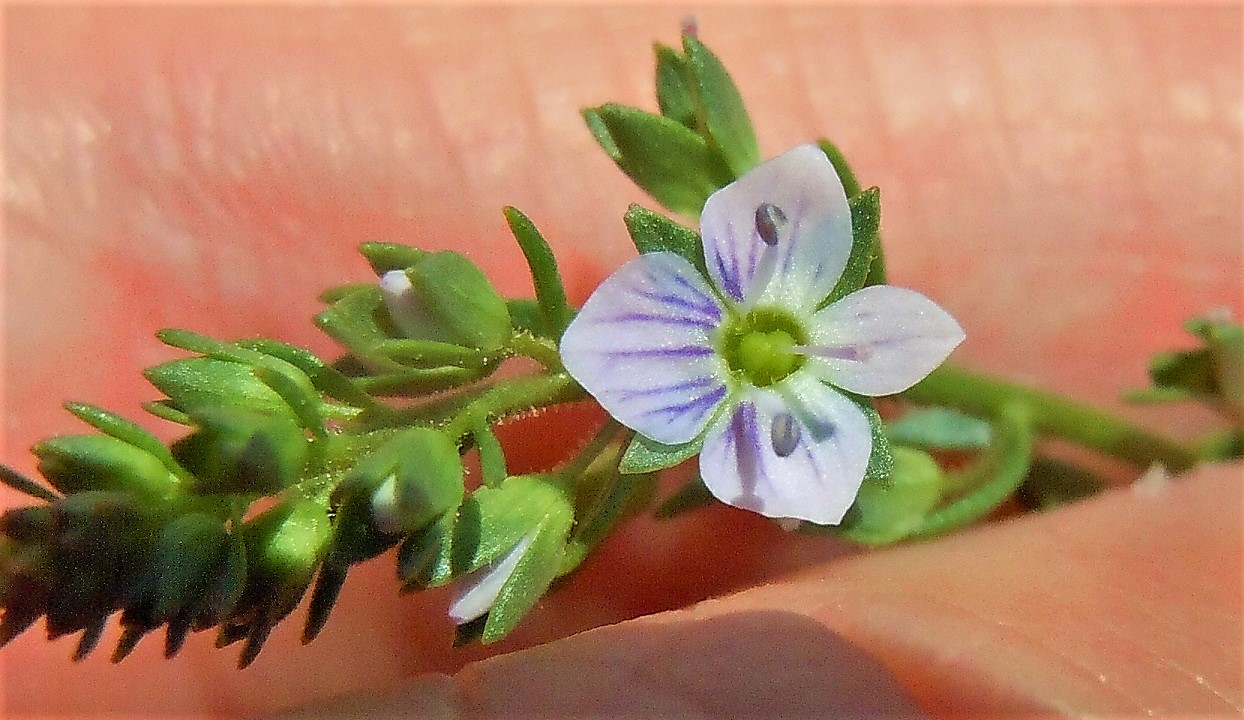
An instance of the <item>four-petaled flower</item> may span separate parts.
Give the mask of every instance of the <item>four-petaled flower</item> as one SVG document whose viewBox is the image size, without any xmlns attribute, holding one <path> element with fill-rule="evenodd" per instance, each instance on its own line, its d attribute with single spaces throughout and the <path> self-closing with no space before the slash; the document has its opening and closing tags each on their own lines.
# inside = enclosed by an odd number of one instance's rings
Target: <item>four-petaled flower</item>
<svg viewBox="0 0 1244 720">
<path fill-rule="evenodd" d="M 872 447 L 871 420 L 849 395 L 880 396 L 902 392 L 929 374 L 965 337 L 957 322 L 929 299 L 914 291 L 886 285 L 867 286 L 822 307 L 845 269 L 852 245 L 852 217 L 841 181 L 820 148 L 801 146 L 755 168 L 708 198 L 700 215 L 707 280 L 689 261 L 672 252 L 649 252 L 627 263 L 597 288 L 563 336 L 560 347 L 566 369 L 616 420 L 659 444 L 678 445 L 704 436 L 699 462 L 702 480 L 719 501 L 769 516 L 836 525 L 851 505 L 866 474 Z"/>
</svg>

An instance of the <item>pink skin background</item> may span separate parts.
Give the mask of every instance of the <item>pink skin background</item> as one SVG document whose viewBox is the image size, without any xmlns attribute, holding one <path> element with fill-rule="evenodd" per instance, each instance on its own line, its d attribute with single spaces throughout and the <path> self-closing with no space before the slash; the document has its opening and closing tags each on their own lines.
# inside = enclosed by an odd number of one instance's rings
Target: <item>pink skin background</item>
<svg viewBox="0 0 1244 720">
<path fill-rule="evenodd" d="M 651 108 L 652 40 L 676 43 L 681 10 L 653 7 L 327 9 L 5 8 L 4 462 L 33 473 L 28 446 L 49 434 L 84 430 L 59 404 L 81 399 L 140 418 L 139 404 L 156 396 L 139 371 L 176 355 L 151 334 L 172 325 L 226 338 L 267 334 L 332 355 L 334 348 L 309 322 L 322 288 L 369 277 L 356 245 L 383 238 L 466 252 L 510 295 L 530 293 L 528 278 L 499 210 L 510 203 L 530 214 L 554 246 L 575 303 L 633 253 L 620 218 L 629 202 L 649 203 L 593 144 L 577 110 L 611 100 Z M 467 712 L 795 715 L 918 707 L 931 715 L 1239 713 L 1240 707 L 1240 466 L 1214 468 L 1150 493 L 1120 488 L 1086 505 L 910 547 L 862 553 L 822 538 L 786 535 L 761 518 L 718 506 L 674 522 L 633 521 L 539 607 L 510 639 L 489 648 L 452 649 L 444 590 L 399 598 L 389 556 L 356 570 L 324 635 L 305 649 L 296 642 L 301 611 L 277 631 L 257 663 L 244 672 L 203 633 L 170 663 L 152 637 L 119 667 L 107 663 L 107 649 L 74 666 L 70 638 L 48 645 L 35 628 L 0 654 L 4 717 L 244 717 L 322 701 L 342 693 L 404 688 L 371 701 L 372 713 Z M 1155 351 L 1190 344 L 1181 321 L 1219 306 L 1241 311 L 1241 9 L 1157 7 L 944 8 L 708 8 L 698 12 L 702 36 L 733 72 L 752 113 L 765 156 L 825 135 L 845 149 L 864 185 L 880 185 L 891 280 L 935 297 L 969 332 L 953 360 L 1117 408 L 1120 391 L 1145 384 L 1144 361 Z M 565 458 L 600 413 L 579 407 L 506 428 L 516 471 Z M 1129 418 L 1189 438 L 1214 424 L 1206 411 L 1125 408 Z M 725 596 L 686 610 L 610 624 Z"/>
</svg>

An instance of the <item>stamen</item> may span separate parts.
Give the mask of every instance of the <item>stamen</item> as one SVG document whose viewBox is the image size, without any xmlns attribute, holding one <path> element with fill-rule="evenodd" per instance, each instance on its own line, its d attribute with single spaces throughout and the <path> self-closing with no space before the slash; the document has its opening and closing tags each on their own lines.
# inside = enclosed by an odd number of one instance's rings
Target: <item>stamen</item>
<svg viewBox="0 0 1244 720">
<path fill-rule="evenodd" d="M 785 458 L 792 454 L 798 445 L 800 438 L 800 427 L 791 414 L 783 412 L 777 415 L 774 419 L 771 429 L 771 443 L 775 454 L 779 457 Z"/>
<path fill-rule="evenodd" d="M 779 240 L 778 233 L 786 224 L 787 218 L 784 212 L 777 206 L 771 203 L 763 202 L 755 210 L 755 225 L 761 240 L 770 247 L 776 246 Z"/>
</svg>

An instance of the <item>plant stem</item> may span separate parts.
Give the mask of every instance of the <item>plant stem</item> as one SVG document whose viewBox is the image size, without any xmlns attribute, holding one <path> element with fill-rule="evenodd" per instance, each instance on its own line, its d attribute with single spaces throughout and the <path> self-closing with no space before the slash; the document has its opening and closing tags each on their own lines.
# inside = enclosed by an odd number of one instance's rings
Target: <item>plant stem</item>
<svg viewBox="0 0 1244 720">
<path fill-rule="evenodd" d="M 1198 446 L 1178 441 L 1143 428 L 1115 415 L 1081 402 L 1051 392 L 1012 383 L 946 363 L 922 381 L 902 394 L 902 398 L 916 404 L 946 406 L 977 417 L 994 418 L 1008 405 L 1023 406 L 1037 433 L 1059 437 L 1142 466 L 1157 462 L 1174 472 L 1181 472 L 1206 459 Z"/>
<path fill-rule="evenodd" d="M 565 373 L 524 376 L 501 382 L 470 402 L 443 427 L 443 431 L 449 436 L 458 440 L 469 433 L 475 423 L 483 419 L 494 423 L 513 415 L 577 399 L 583 396 L 582 389 Z"/>
<path fill-rule="evenodd" d="M 517 354 L 529 357 L 535 360 L 552 372 L 563 372 L 564 370 L 558 349 L 552 341 L 534 336 L 524 332 L 520 332 L 515 334 L 509 343 L 509 349 Z"/>
</svg>

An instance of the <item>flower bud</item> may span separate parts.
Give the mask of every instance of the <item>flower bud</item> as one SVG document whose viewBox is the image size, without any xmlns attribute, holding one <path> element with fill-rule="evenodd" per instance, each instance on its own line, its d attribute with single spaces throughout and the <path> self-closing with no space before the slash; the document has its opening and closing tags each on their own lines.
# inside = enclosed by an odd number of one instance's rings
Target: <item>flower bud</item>
<svg viewBox="0 0 1244 720">
<path fill-rule="evenodd" d="M 415 428 L 400 435 L 378 451 L 381 460 L 391 468 L 370 496 L 373 524 L 380 532 L 391 534 L 415 532 L 461 503 L 464 492 L 463 477 L 464 471 L 458 446 L 444 434 L 427 428 Z"/>
<path fill-rule="evenodd" d="M 159 500 L 168 499 L 177 492 L 178 483 L 161 460 L 146 451 L 113 437 L 104 435 L 61 435 L 33 446 L 32 452 L 39 457 L 38 470 L 56 489 L 65 494 L 94 490 L 132 493 L 146 498 Z"/>
<path fill-rule="evenodd" d="M 149 596 L 141 604 L 141 623 L 153 627 L 167 622 L 184 609 L 198 603 L 209 588 L 228 551 L 230 539 L 220 518 L 202 513 L 190 513 L 177 518 L 163 527 L 155 543 L 148 567 L 146 589 Z"/>
<path fill-rule="evenodd" d="M 390 271 L 405 269 L 417 264 L 431 253 L 414 247 L 399 244 L 373 241 L 364 243 L 360 246 L 359 250 L 377 274 L 382 275 Z"/>
<path fill-rule="evenodd" d="M 308 585 L 331 540 L 331 525 L 326 508 L 311 500 L 303 498 L 290 498 L 245 523 L 243 529 L 248 567 L 257 582 L 266 585 L 272 594 L 295 589 L 299 592 Z"/>
<path fill-rule="evenodd" d="M 902 539 L 917 529 L 927 514 L 936 507 L 941 498 L 943 474 L 936 462 L 925 452 L 901 446 L 892 446 L 894 466 L 889 483 L 865 482 L 838 530 L 843 535 L 854 541 L 869 544 L 884 544 Z"/>
<path fill-rule="evenodd" d="M 302 429 L 285 416 L 273 416 L 253 411 L 224 407 L 211 407 L 198 410 L 191 416 L 200 429 L 171 446 L 173 454 L 180 464 L 196 476 L 201 490 L 207 493 L 275 493 L 297 482 L 301 477 L 308 453 L 308 440 Z"/>
<path fill-rule="evenodd" d="M 513 332 L 506 303 L 480 269 L 463 255 L 448 250 L 429 254 L 407 269 L 387 271 L 381 278 L 381 287 L 386 307 L 395 325 L 406 337 L 439 341 L 490 352 L 500 349 Z"/>
</svg>

